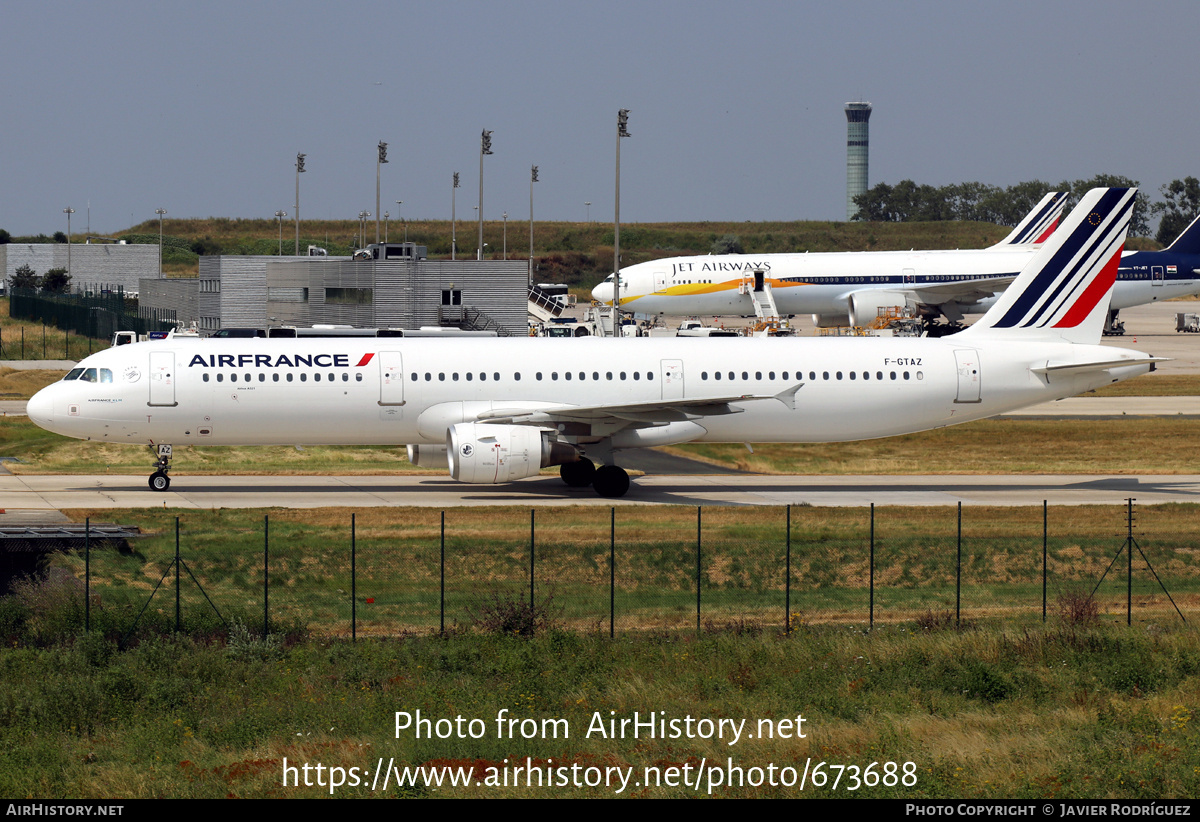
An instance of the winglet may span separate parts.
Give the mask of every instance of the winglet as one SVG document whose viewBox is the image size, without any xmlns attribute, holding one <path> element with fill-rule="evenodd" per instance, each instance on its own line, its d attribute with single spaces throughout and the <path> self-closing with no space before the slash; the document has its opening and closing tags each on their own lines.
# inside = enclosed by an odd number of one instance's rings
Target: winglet
<svg viewBox="0 0 1200 822">
<path fill-rule="evenodd" d="M 801 382 L 774 395 L 774 398 L 780 401 L 792 411 L 796 410 L 796 401 L 795 396 L 799 389 L 805 384 Z"/>
</svg>

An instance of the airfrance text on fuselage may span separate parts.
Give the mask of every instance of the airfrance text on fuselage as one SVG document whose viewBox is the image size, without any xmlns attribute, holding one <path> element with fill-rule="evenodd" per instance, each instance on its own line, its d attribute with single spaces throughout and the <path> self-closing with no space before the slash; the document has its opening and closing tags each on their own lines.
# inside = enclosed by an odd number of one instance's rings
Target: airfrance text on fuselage
<svg viewBox="0 0 1200 822">
<path fill-rule="evenodd" d="M 344 354 L 325 354 L 290 354 L 270 355 L 266 354 L 208 355 L 194 354 L 189 364 L 189 368 L 198 366 L 206 368 L 238 368 L 253 367 L 260 368 L 331 367 L 341 368 L 350 367 L 349 356 Z M 366 353 L 355 367 L 365 366 L 374 355 Z"/>
</svg>

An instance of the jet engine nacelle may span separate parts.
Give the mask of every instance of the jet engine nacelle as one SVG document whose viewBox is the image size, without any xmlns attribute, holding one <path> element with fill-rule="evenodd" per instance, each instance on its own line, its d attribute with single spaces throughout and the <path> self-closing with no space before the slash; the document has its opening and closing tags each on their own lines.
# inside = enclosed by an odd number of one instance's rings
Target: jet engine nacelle
<svg viewBox="0 0 1200 822">
<path fill-rule="evenodd" d="M 579 452 L 571 445 L 552 439 L 553 431 L 524 426 L 477 423 L 461 423 L 448 428 L 447 449 L 451 477 L 455 480 L 470 483 L 503 483 L 536 475 L 542 468 L 579 460 Z"/>
<path fill-rule="evenodd" d="M 846 314 L 812 314 L 812 321 L 817 328 L 826 328 L 843 327 L 848 324 L 848 319 Z"/>
<path fill-rule="evenodd" d="M 407 447 L 407 456 L 410 463 L 419 467 L 432 468 L 445 468 L 448 463 L 448 447 L 444 445 L 410 444 Z"/>
<path fill-rule="evenodd" d="M 870 325 L 877 319 L 880 308 L 906 307 L 908 296 L 903 292 L 868 289 L 851 293 L 848 298 L 849 312 L 849 321 L 851 326 L 865 327 Z"/>
</svg>

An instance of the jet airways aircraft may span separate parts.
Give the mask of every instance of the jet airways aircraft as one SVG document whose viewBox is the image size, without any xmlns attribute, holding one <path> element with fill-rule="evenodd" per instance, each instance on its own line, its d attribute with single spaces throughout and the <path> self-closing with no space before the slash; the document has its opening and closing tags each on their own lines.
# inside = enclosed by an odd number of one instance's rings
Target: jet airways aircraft
<svg viewBox="0 0 1200 822">
<path fill-rule="evenodd" d="M 907 306 L 926 319 L 926 328 L 955 331 L 965 315 L 984 313 L 1038 251 L 1035 243 L 1012 243 L 1014 236 L 1044 240 L 1047 233 L 1033 234 L 1019 226 L 1004 242 L 987 249 L 969 250 L 730 255 L 667 258 L 631 266 L 621 272 L 621 309 L 639 315 L 755 315 L 755 305 L 768 291 L 779 315 L 812 314 L 816 326 L 870 325 L 882 307 Z M 1200 292 L 1200 218 L 1167 249 L 1155 252 L 1140 251 L 1124 253 L 1111 302 L 1111 323 L 1120 309 Z M 593 298 L 608 305 L 613 301 L 612 275 L 593 290 Z M 934 326 L 932 320 L 944 315 L 951 326 Z M 1022 224 L 1046 209 L 1043 203 Z"/>
<path fill-rule="evenodd" d="M 167 490 L 172 445 L 360 444 L 407 445 L 414 463 L 446 465 L 454 479 L 470 483 L 503 483 L 537 475 L 542 468 L 557 465 L 568 486 L 591 486 L 603 496 L 620 496 L 629 489 L 629 475 L 615 463 L 622 449 L 690 442 L 829 442 L 883 437 L 950 425 L 1081 392 L 1152 370 L 1155 357 L 1097 345 L 1134 198 L 1131 189 L 1097 189 L 1089 193 L 986 315 L 969 330 L 950 338 L 665 339 L 543 338 L 449 339 L 173 339 L 126 345 L 94 354 L 28 402 L 28 414 L 41 428 L 87 440 L 149 444 L 160 455 L 150 488 Z"/>
</svg>

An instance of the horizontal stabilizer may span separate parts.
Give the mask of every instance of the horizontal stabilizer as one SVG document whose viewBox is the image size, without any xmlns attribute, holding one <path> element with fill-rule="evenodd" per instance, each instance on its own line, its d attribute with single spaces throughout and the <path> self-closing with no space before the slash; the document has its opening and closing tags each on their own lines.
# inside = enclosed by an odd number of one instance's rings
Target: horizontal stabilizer
<svg viewBox="0 0 1200 822">
<path fill-rule="evenodd" d="M 1149 364 L 1153 367 L 1157 363 L 1170 361 L 1172 358 L 1154 357 L 1144 357 L 1142 358 L 1121 359 L 1086 362 L 1056 363 L 1049 362 L 1045 365 L 1031 368 L 1032 372 L 1048 375 L 1056 373 L 1080 373 L 1105 370 L 1120 367 Z"/>
</svg>

